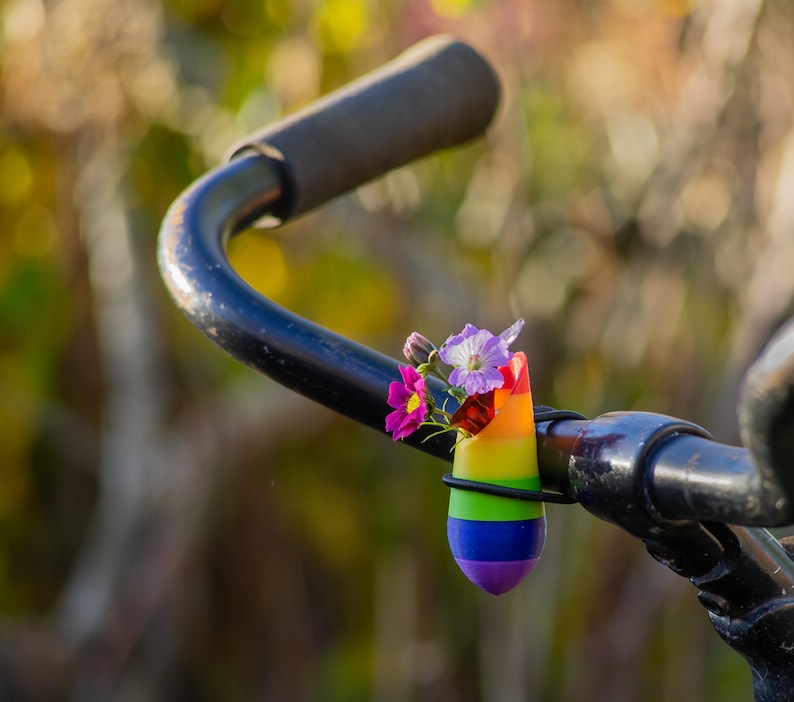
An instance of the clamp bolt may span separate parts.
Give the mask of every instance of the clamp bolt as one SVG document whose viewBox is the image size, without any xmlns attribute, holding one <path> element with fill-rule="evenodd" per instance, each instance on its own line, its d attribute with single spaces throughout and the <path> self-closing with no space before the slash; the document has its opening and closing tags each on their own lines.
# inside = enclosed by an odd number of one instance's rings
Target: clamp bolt
<svg viewBox="0 0 794 702">
<path fill-rule="evenodd" d="M 699 601 L 708 611 L 717 616 L 725 616 L 729 613 L 730 607 L 728 601 L 721 596 L 713 593 L 703 591 L 699 591 L 697 595 Z"/>
</svg>

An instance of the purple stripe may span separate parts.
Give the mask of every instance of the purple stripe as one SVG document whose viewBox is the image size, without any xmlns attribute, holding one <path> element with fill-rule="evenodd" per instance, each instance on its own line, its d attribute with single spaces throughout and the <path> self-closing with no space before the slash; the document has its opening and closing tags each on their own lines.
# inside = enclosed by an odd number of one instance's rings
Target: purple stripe
<svg viewBox="0 0 794 702">
<path fill-rule="evenodd" d="M 514 561 L 475 561 L 455 558 L 459 567 L 469 580 L 488 593 L 496 595 L 504 594 L 513 588 L 529 574 L 540 558 Z"/>
</svg>

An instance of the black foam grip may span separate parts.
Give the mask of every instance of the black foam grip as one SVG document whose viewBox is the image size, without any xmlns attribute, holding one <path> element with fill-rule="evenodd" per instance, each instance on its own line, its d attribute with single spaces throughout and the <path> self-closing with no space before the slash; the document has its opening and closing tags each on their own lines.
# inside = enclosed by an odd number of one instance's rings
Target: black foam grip
<svg viewBox="0 0 794 702">
<path fill-rule="evenodd" d="M 437 150 L 465 142 L 483 134 L 494 115 L 500 99 L 499 81 L 487 61 L 474 49 L 461 41 L 445 36 L 435 36 L 412 47 L 387 64 L 252 136 L 231 150 L 229 158 L 256 150 L 278 161 L 285 180 L 285 195 L 272 213 L 284 220 L 308 211 L 389 171 Z"/>
</svg>

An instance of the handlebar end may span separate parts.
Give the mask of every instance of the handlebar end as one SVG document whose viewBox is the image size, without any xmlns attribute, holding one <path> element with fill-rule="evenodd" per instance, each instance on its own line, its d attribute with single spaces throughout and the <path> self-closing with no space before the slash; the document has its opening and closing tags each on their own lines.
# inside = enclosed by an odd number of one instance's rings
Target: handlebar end
<svg viewBox="0 0 794 702">
<path fill-rule="evenodd" d="M 790 320 L 770 341 L 746 374 L 739 404 L 739 425 L 743 444 L 751 451 L 764 482 L 772 486 L 779 486 L 781 493 L 777 498 L 780 502 L 781 511 L 791 514 L 794 509 L 794 416 L 794 320 Z"/>
<path fill-rule="evenodd" d="M 396 168 L 441 149 L 464 143 L 483 134 L 493 119 L 500 100 L 501 88 L 495 72 L 483 56 L 471 46 L 450 36 L 437 35 L 418 43 L 385 65 L 257 133 L 232 148 L 226 160 L 253 151 L 271 159 L 283 175 L 285 195 L 271 213 L 282 221 L 293 218 Z"/>
</svg>

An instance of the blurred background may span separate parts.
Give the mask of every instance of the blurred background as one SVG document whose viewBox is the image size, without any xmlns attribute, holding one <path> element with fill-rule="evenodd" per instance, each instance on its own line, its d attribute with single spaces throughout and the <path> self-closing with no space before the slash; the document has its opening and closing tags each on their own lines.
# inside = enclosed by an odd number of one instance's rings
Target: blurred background
<svg viewBox="0 0 794 702">
<path fill-rule="evenodd" d="M 394 357 L 414 329 L 440 342 L 468 321 L 497 332 L 522 315 L 528 324 L 515 346 L 529 355 L 535 401 L 594 415 L 619 408 L 664 412 L 700 423 L 722 441 L 737 443 L 736 398 L 743 372 L 775 328 L 792 312 L 794 190 L 794 8 L 783 0 L 601 0 L 6 0 L 1 5 L 0 102 L 0 699 L 36 702 L 55 700 L 251 700 L 433 702 L 749 700 L 749 669 L 714 633 L 692 587 L 649 558 L 640 544 L 577 507 L 550 506 L 547 551 L 529 580 L 499 599 L 481 593 L 458 572 L 446 546 L 446 465 L 319 408 L 231 361 L 185 321 L 162 287 L 155 264 L 156 232 L 170 202 L 194 179 L 218 164 L 234 140 L 386 61 L 424 36 L 446 31 L 468 40 L 492 60 L 504 84 L 504 103 L 487 139 L 404 168 L 280 230 L 245 233 L 233 242 L 232 258 L 249 283 L 291 309 Z"/>
</svg>

